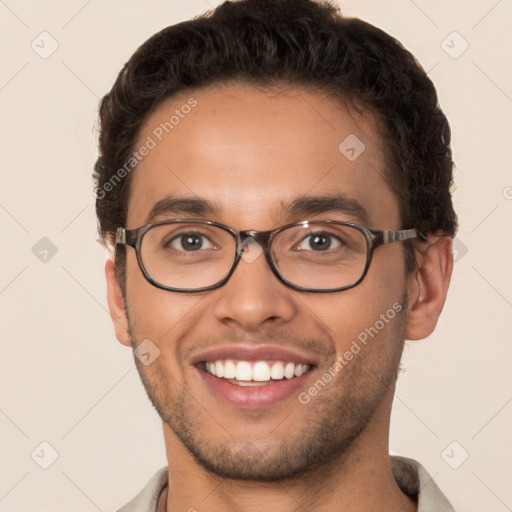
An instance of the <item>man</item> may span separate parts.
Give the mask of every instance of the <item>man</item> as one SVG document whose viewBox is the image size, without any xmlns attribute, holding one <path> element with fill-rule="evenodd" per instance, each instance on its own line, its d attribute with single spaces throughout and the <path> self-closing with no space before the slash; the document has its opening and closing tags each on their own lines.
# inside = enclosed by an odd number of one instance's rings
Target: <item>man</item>
<svg viewBox="0 0 512 512">
<path fill-rule="evenodd" d="M 439 107 L 434 86 L 412 56 L 393 38 L 361 20 L 343 18 L 334 6 L 311 0 L 245 0 L 225 3 L 203 17 L 167 28 L 150 38 L 130 59 L 101 105 L 100 155 L 95 168 L 98 219 L 102 238 L 116 253 L 106 264 L 108 301 L 118 340 L 135 351 L 135 361 L 146 391 L 162 420 L 168 463 L 121 512 L 226 511 L 449 511 L 454 510 L 419 463 L 411 459 L 389 456 L 388 441 L 390 412 L 404 339 L 419 340 L 433 332 L 444 304 L 452 270 L 451 242 L 458 226 L 451 202 L 452 168 L 449 125 Z"/>
</svg>

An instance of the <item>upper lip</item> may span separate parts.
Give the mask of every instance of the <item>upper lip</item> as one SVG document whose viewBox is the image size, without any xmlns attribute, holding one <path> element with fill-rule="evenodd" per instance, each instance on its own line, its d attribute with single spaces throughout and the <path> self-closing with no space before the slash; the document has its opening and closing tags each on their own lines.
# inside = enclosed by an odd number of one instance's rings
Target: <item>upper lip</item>
<svg viewBox="0 0 512 512">
<path fill-rule="evenodd" d="M 217 347 L 203 351 L 192 357 L 192 364 L 196 364 L 209 361 L 225 360 L 230 359 L 244 361 L 259 361 L 274 360 L 292 362 L 295 364 L 304 364 L 315 365 L 316 358 L 308 355 L 280 347 L 267 345 L 250 346 L 246 345 L 228 345 L 230 346 Z"/>
</svg>

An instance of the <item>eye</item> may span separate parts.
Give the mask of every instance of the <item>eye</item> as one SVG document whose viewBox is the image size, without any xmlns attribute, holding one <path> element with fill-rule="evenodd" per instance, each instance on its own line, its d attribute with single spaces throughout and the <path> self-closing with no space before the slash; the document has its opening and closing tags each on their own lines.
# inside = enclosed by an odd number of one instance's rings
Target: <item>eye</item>
<svg viewBox="0 0 512 512">
<path fill-rule="evenodd" d="M 208 238 L 208 237 L 199 233 L 187 232 L 185 233 L 181 233 L 175 236 L 163 244 L 165 248 L 170 248 L 182 251 L 190 252 L 197 251 L 201 249 L 210 249 L 215 247 Z"/>
<path fill-rule="evenodd" d="M 343 245 L 342 241 L 336 236 L 332 234 L 322 231 L 318 231 L 320 232 L 312 233 L 305 237 L 302 241 L 297 247 L 298 250 L 312 250 L 318 252 L 339 248 Z M 306 246 L 303 245 L 306 243 Z"/>
</svg>

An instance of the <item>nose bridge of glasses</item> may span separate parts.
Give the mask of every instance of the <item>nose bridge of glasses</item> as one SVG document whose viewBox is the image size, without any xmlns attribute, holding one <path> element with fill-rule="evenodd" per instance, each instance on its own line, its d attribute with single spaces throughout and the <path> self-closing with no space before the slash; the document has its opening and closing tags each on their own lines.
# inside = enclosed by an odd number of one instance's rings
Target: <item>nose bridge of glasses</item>
<svg viewBox="0 0 512 512">
<path fill-rule="evenodd" d="M 252 263 L 259 258 L 262 253 L 272 268 L 272 266 L 270 254 L 268 250 L 268 246 L 272 231 L 243 230 L 238 233 L 238 244 L 236 250 L 238 257 L 248 263 Z"/>
<path fill-rule="evenodd" d="M 267 248 L 271 233 L 270 231 L 245 230 L 239 232 L 239 247 L 245 247 L 251 243 L 255 242 L 259 244 L 263 250 Z"/>
</svg>

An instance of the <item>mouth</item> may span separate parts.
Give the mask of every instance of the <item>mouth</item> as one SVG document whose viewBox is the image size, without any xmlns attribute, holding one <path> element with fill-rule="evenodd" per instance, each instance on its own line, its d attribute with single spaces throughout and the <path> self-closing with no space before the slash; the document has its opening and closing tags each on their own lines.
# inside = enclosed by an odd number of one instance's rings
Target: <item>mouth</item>
<svg viewBox="0 0 512 512">
<path fill-rule="evenodd" d="M 303 356 L 279 349 L 253 349 L 228 347 L 228 348 L 215 350 L 201 356 L 201 358 L 193 363 L 209 393 L 219 402 L 228 406 L 245 409 L 261 409 L 270 407 L 296 395 L 304 388 L 308 379 L 316 367 L 315 362 Z"/>
</svg>

